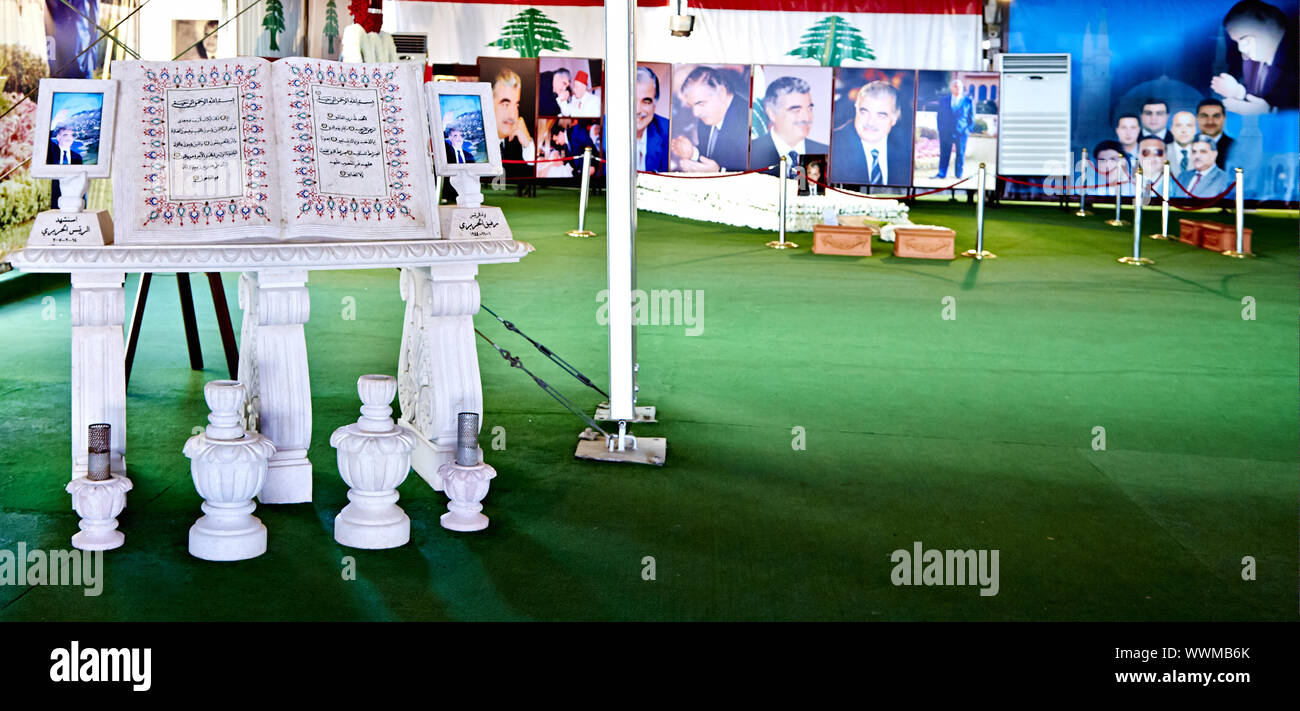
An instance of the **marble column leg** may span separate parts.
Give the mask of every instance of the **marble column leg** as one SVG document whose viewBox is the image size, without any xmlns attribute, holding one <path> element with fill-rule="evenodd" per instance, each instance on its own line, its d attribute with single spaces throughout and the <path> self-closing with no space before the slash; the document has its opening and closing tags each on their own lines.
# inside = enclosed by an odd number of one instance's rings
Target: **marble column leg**
<svg viewBox="0 0 1300 711">
<path fill-rule="evenodd" d="M 476 280 L 477 264 L 449 264 L 402 268 L 400 284 L 406 310 L 399 363 L 398 381 L 401 422 L 412 427 L 418 435 L 411 466 L 437 491 L 443 487 L 436 473 L 442 464 L 454 460 L 457 434 L 457 413 L 474 412 L 482 416 L 482 396 L 472 316 L 479 310 L 479 288 Z"/>
<path fill-rule="evenodd" d="M 306 270 L 271 270 L 242 273 L 239 288 L 239 303 L 244 312 L 240 343 L 239 380 L 246 387 L 247 399 L 244 410 L 245 428 L 260 432 L 273 442 L 277 450 L 269 461 L 266 480 L 259 498 L 262 504 L 304 503 L 312 501 L 312 466 L 307 456 L 313 426 L 306 346 L 303 326 L 309 318 L 310 306 Z"/>
<path fill-rule="evenodd" d="M 125 357 L 123 333 L 124 315 L 124 272 L 72 272 L 71 312 L 72 334 L 71 354 L 72 444 L 72 479 L 87 474 L 87 429 L 90 424 L 107 423 L 111 425 L 111 446 L 110 465 L 113 473 L 125 475 L 126 410 Z"/>
</svg>

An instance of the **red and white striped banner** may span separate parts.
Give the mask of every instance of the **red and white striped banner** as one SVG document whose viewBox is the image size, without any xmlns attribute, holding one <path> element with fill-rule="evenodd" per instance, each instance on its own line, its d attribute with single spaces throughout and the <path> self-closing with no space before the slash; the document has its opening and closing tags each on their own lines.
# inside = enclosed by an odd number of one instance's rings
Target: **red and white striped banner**
<svg viewBox="0 0 1300 711">
<path fill-rule="evenodd" d="M 668 30 L 669 20 L 677 10 L 666 0 L 639 0 L 637 16 L 638 60 L 683 63 L 723 63 L 818 64 L 834 66 L 872 66 L 920 69 L 979 70 L 982 7 L 978 0 L 689 0 L 687 13 L 697 17 L 691 37 L 671 37 Z M 520 33 L 520 27 L 544 26 L 544 30 L 525 52 L 536 51 L 539 56 L 603 56 L 604 3 L 600 0 L 384 0 L 384 31 L 428 33 L 428 60 L 437 63 L 473 64 L 479 56 L 521 56 L 520 49 L 494 46 L 506 33 Z"/>
</svg>

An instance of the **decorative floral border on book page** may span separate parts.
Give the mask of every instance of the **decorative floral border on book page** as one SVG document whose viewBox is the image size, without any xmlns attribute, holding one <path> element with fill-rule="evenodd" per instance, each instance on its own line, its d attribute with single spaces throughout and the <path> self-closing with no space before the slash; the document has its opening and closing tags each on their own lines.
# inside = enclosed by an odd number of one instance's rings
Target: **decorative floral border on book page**
<svg viewBox="0 0 1300 711">
<path fill-rule="evenodd" d="M 269 105 L 263 89 L 265 83 L 257 76 L 261 67 L 227 63 L 207 68 L 201 65 L 182 67 L 143 70 L 145 78 L 142 95 L 142 153 L 145 158 L 142 191 L 146 217 L 142 224 L 159 223 L 181 227 L 187 224 L 235 226 L 241 224 L 271 222 L 267 209 L 269 199 L 266 133 L 266 114 Z M 245 167 L 244 197 L 199 201 L 171 201 L 167 199 L 168 167 L 165 109 L 166 90 L 170 88 L 210 88 L 220 86 L 238 86 L 240 99 L 241 161 Z"/>
<path fill-rule="evenodd" d="M 300 188 L 296 195 L 300 201 L 297 211 L 288 211 L 298 219 L 312 212 L 319 218 L 335 220 L 396 220 L 403 217 L 418 221 L 410 207 L 413 196 L 407 182 L 412 168 L 407 147 L 406 108 L 397 79 L 398 67 L 382 68 L 361 64 L 340 68 L 326 64 L 304 65 L 289 63 L 289 86 L 292 135 L 288 137 L 291 151 L 298 156 L 299 164 L 294 169 Z M 385 169 L 387 188 L 385 197 L 357 199 L 321 194 L 318 190 L 317 160 L 312 129 L 315 119 L 309 92 L 311 84 L 322 84 L 344 88 L 367 88 L 377 90 L 381 101 L 382 137 L 386 156 Z"/>
</svg>

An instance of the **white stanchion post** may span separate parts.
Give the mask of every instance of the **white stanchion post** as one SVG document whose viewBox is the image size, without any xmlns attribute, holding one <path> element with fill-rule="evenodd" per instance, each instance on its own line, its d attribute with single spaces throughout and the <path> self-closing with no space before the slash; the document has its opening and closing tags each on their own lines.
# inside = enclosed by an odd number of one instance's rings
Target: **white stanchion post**
<svg viewBox="0 0 1300 711">
<path fill-rule="evenodd" d="M 590 171 L 592 152 L 590 147 L 586 147 L 583 154 L 578 223 L 577 229 L 568 231 L 567 235 L 573 237 L 580 237 L 587 238 L 596 236 L 595 232 L 585 229 L 585 213 L 587 208 L 589 191 Z"/>
<path fill-rule="evenodd" d="M 787 224 L 787 195 L 789 168 L 787 155 L 781 155 L 778 168 L 779 189 L 778 198 L 778 240 L 769 242 L 766 246 L 776 249 L 798 248 L 798 245 L 792 242 L 787 242 L 785 236 Z"/>
<path fill-rule="evenodd" d="M 1074 214 L 1079 217 L 1086 217 L 1090 215 L 1086 209 L 1087 179 L 1087 150 L 1085 147 L 1082 151 L 1081 163 L 1082 161 L 1081 178 L 1078 185 L 1079 189 L 1079 210 Z"/>
<path fill-rule="evenodd" d="M 1147 187 L 1145 178 L 1139 165 L 1136 172 L 1136 187 L 1133 202 L 1134 217 L 1133 222 L 1133 246 L 1132 255 L 1117 259 L 1122 263 L 1138 266 L 1152 264 L 1153 260 L 1141 256 L 1141 231 L 1142 201 Z"/>
<path fill-rule="evenodd" d="M 1244 195 L 1243 172 L 1238 166 L 1235 170 L 1235 230 L 1236 236 L 1235 249 L 1223 252 L 1224 255 L 1234 258 L 1244 258 L 1252 255 L 1245 250 L 1244 241 Z"/>
<path fill-rule="evenodd" d="M 1169 231 L 1170 191 L 1170 169 L 1168 161 L 1165 161 L 1162 167 L 1161 186 L 1161 196 L 1162 200 L 1161 209 L 1161 231 L 1157 234 L 1152 234 L 1150 238 L 1164 240 L 1170 239 Z"/>
<path fill-rule="evenodd" d="M 983 249 L 984 235 L 984 213 L 985 201 L 986 167 L 985 163 L 980 163 L 977 173 L 977 201 L 976 205 L 977 241 L 975 249 L 963 252 L 961 256 L 974 258 L 980 260 L 987 258 L 996 258 L 997 255 Z"/>
<path fill-rule="evenodd" d="M 1122 184 L 1117 184 L 1112 186 L 1115 190 L 1115 214 L 1113 219 L 1106 221 L 1106 224 L 1112 226 L 1123 226 L 1127 224 L 1122 218 L 1121 214 L 1122 198 Z"/>
</svg>

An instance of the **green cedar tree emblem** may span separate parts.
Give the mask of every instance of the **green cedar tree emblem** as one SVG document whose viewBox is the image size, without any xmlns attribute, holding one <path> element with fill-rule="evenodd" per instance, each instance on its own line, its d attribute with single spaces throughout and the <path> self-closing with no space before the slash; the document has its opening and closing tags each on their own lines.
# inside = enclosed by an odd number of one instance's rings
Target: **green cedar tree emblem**
<svg viewBox="0 0 1300 711">
<path fill-rule="evenodd" d="M 326 13 L 323 31 L 324 36 L 328 39 L 328 52 L 332 54 L 334 51 L 334 40 L 339 36 L 338 19 L 335 0 L 329 0 L 326 6 Z"/>
<path fill-rule="evenodd" d="M 267 0 L 262 26 L 270 32 L 269 50 L 278 52 L 277 33 L 285 31 L 283 9 L 281 0 Z"/>
<path fill-rule="evenodd" d="M 542 12 L 534 8 L 528 8 L 507 21 L 501 31 L 501 37 L 486 46 L 517 50 L 521 57 L 529 58 L 538 57 L 543 50 L 559 51 L 571 49 L 560 27 Z"/>
<path fill-rule="evenodd" d="M 786 55 L 817 60 L 821 65 L 839 67 L 844 60 L 861 60 L 874 59 L 875 55 L 858 29 L 841 16 L 833 15 L 821 20 L 809 28 L 800 39 L 800 45 Z"/>
</svg>

